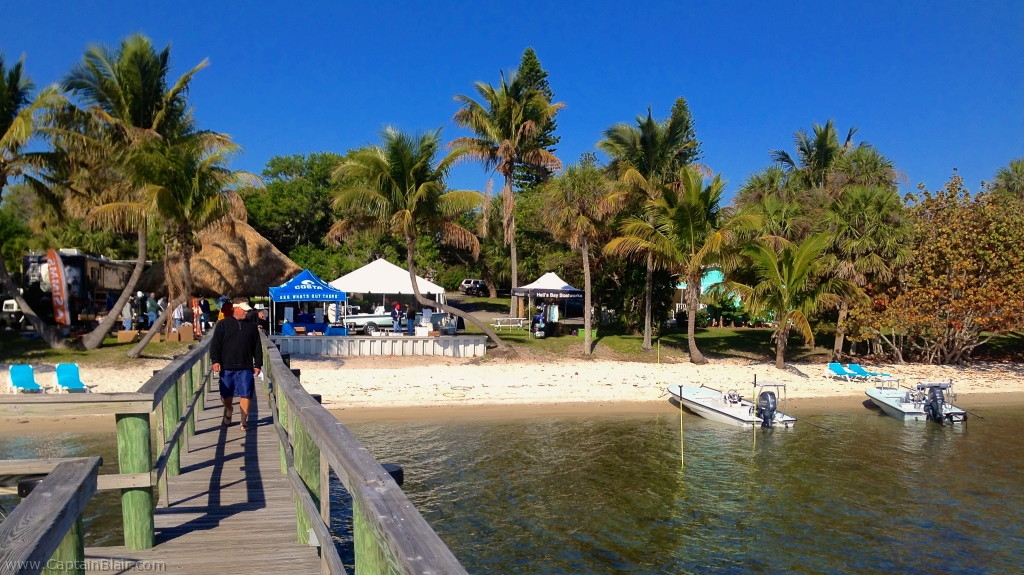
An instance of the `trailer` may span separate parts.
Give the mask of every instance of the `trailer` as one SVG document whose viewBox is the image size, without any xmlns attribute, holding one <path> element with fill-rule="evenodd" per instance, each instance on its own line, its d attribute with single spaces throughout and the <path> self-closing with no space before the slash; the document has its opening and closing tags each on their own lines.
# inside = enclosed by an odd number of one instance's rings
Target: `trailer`
<svg viewBox="0 0 1024 575">
<path fill-rule="evenodd" d="M 135 261 L 112 260 L 107 258 L 85 254 L 76 249 L 65 248 L 56 251 L 60 257 L 64 282 L 63 295 L 67 302 L 69 326 L 84 326 L 93 323 L 106 314 L 125 288 L 135 266 Z M 34 253 L 22 257 L 22 295 L 28 305 L 47 323 L 54 323 L 53 288 L 47 255 Z"/>
</svg>

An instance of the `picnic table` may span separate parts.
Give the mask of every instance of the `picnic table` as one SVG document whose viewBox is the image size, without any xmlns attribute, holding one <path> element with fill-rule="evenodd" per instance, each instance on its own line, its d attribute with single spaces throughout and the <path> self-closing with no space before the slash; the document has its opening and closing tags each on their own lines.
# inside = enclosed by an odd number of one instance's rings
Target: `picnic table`
<svg viewBox="0 0 1024 575">
<path fill-rule="evenodd" d="M 492 318 L 491 325 L 496 329 L 508 328 L 510 331 L 514 328 L 519 329 L 524 329 L 529 327 L 529 318 L 498 317 L 500 318 Z"/>
</svg>

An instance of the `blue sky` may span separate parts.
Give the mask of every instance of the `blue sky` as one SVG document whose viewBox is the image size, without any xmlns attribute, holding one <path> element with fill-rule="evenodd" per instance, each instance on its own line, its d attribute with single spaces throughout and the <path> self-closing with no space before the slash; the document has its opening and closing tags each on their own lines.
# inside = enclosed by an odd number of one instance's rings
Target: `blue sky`
<svg viewBox="0 0 1024 575">
<path fill-rule="evenodd" d="M 389 124 L 412 133 L 442 127 L 445 142 L 468 133 L 452 124 L 456 94 L 474 95 L 473 82 L 497 83 L 501 70 L 515 70 L 526 47 L 535 49 L 557 99 L 567 106 L 558 116 L 558 154 L 567 165 L 594 148 L 606 128 L 652 110 L 656 118 L 666 118 L 676 97 L 688 99 L 707 166 L 725 178 L 730 196 L 751 174 L 770 165 L 770 149 L 793 150 L 793 133 L 833 118 L 841 135 L 857 126 L 855 140 L 871 143 L 896 163 L 906 176 L 905 190 L 941 188 L 956 167 L 971 191 L 1024 152 L 1024 2 L 699 2 L 265 2 L 193 2 L 0 0 L 3 22 L 0 49 L 9 63 L 25 54 L 27 71 L 39 87 L 60 80 L 91 43 L 116 46 L 125 35 L 142 31 L 159 47 L 171 44 L 174 79 L 207 57 L 211 65 L 194 78 L 190 98 L 201 127 L 230 134 L 246 150 L 232 166 L 259 173 L 272 156 L 328 151 L 340 153 L 377 140 L 381 129 Z M 478 164 L 466 164 L 452 173 L 452 187 L 483 190 L 488 176 Z"/>
</svg>

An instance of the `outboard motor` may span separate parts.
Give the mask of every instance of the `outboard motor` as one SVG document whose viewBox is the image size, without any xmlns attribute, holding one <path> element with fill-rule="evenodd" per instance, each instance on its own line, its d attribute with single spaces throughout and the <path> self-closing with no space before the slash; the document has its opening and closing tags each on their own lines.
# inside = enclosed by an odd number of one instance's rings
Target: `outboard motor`
<svg viewBox="0 0 1024 575">
<path fill-rule="evenodd" d="M 773 421 L 777 408 L 777 399 L 774 391 L 762 391 L 758 396 L 756 412 L 756 416 L 762 420 L 761 426 L 765 428 L 771 428 L 773 425 Z"/>
<path fill-rule="evenodd" d="M 926 420 L 931 420 L 940 423 L 944 423 L 945 417 L 943 413 L 943 406 L 945 402 L 942 388 L 936 385 L 929 387 L 924 406 L 924 410 L 926 414 Z"/>
</svg>

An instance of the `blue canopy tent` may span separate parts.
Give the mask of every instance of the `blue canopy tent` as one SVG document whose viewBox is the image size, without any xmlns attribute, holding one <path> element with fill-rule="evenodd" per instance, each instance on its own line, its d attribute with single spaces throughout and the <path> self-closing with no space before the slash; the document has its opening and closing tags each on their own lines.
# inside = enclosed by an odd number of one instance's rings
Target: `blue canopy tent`
<svg viewBox="0 0 1024 575">
<path fill-rule="evenodd" d="M 347 302 L 347 293 L 332 287 L 307 269 L 290 280 L 279 286 L 269 288 L 272 309 L 271 326 L 276 325 L 273 312 L 275 303 L 320 301 L 335 302 L 340 305 Z M 328 332 L 329 323 L 301 322 L 295 322 L 289 326 L 293 329 L 300 326 L 310 331 Z M 336 335 L 344 335 L 344 328 L 338 328 L 342 330 Z"/>
</svg>

